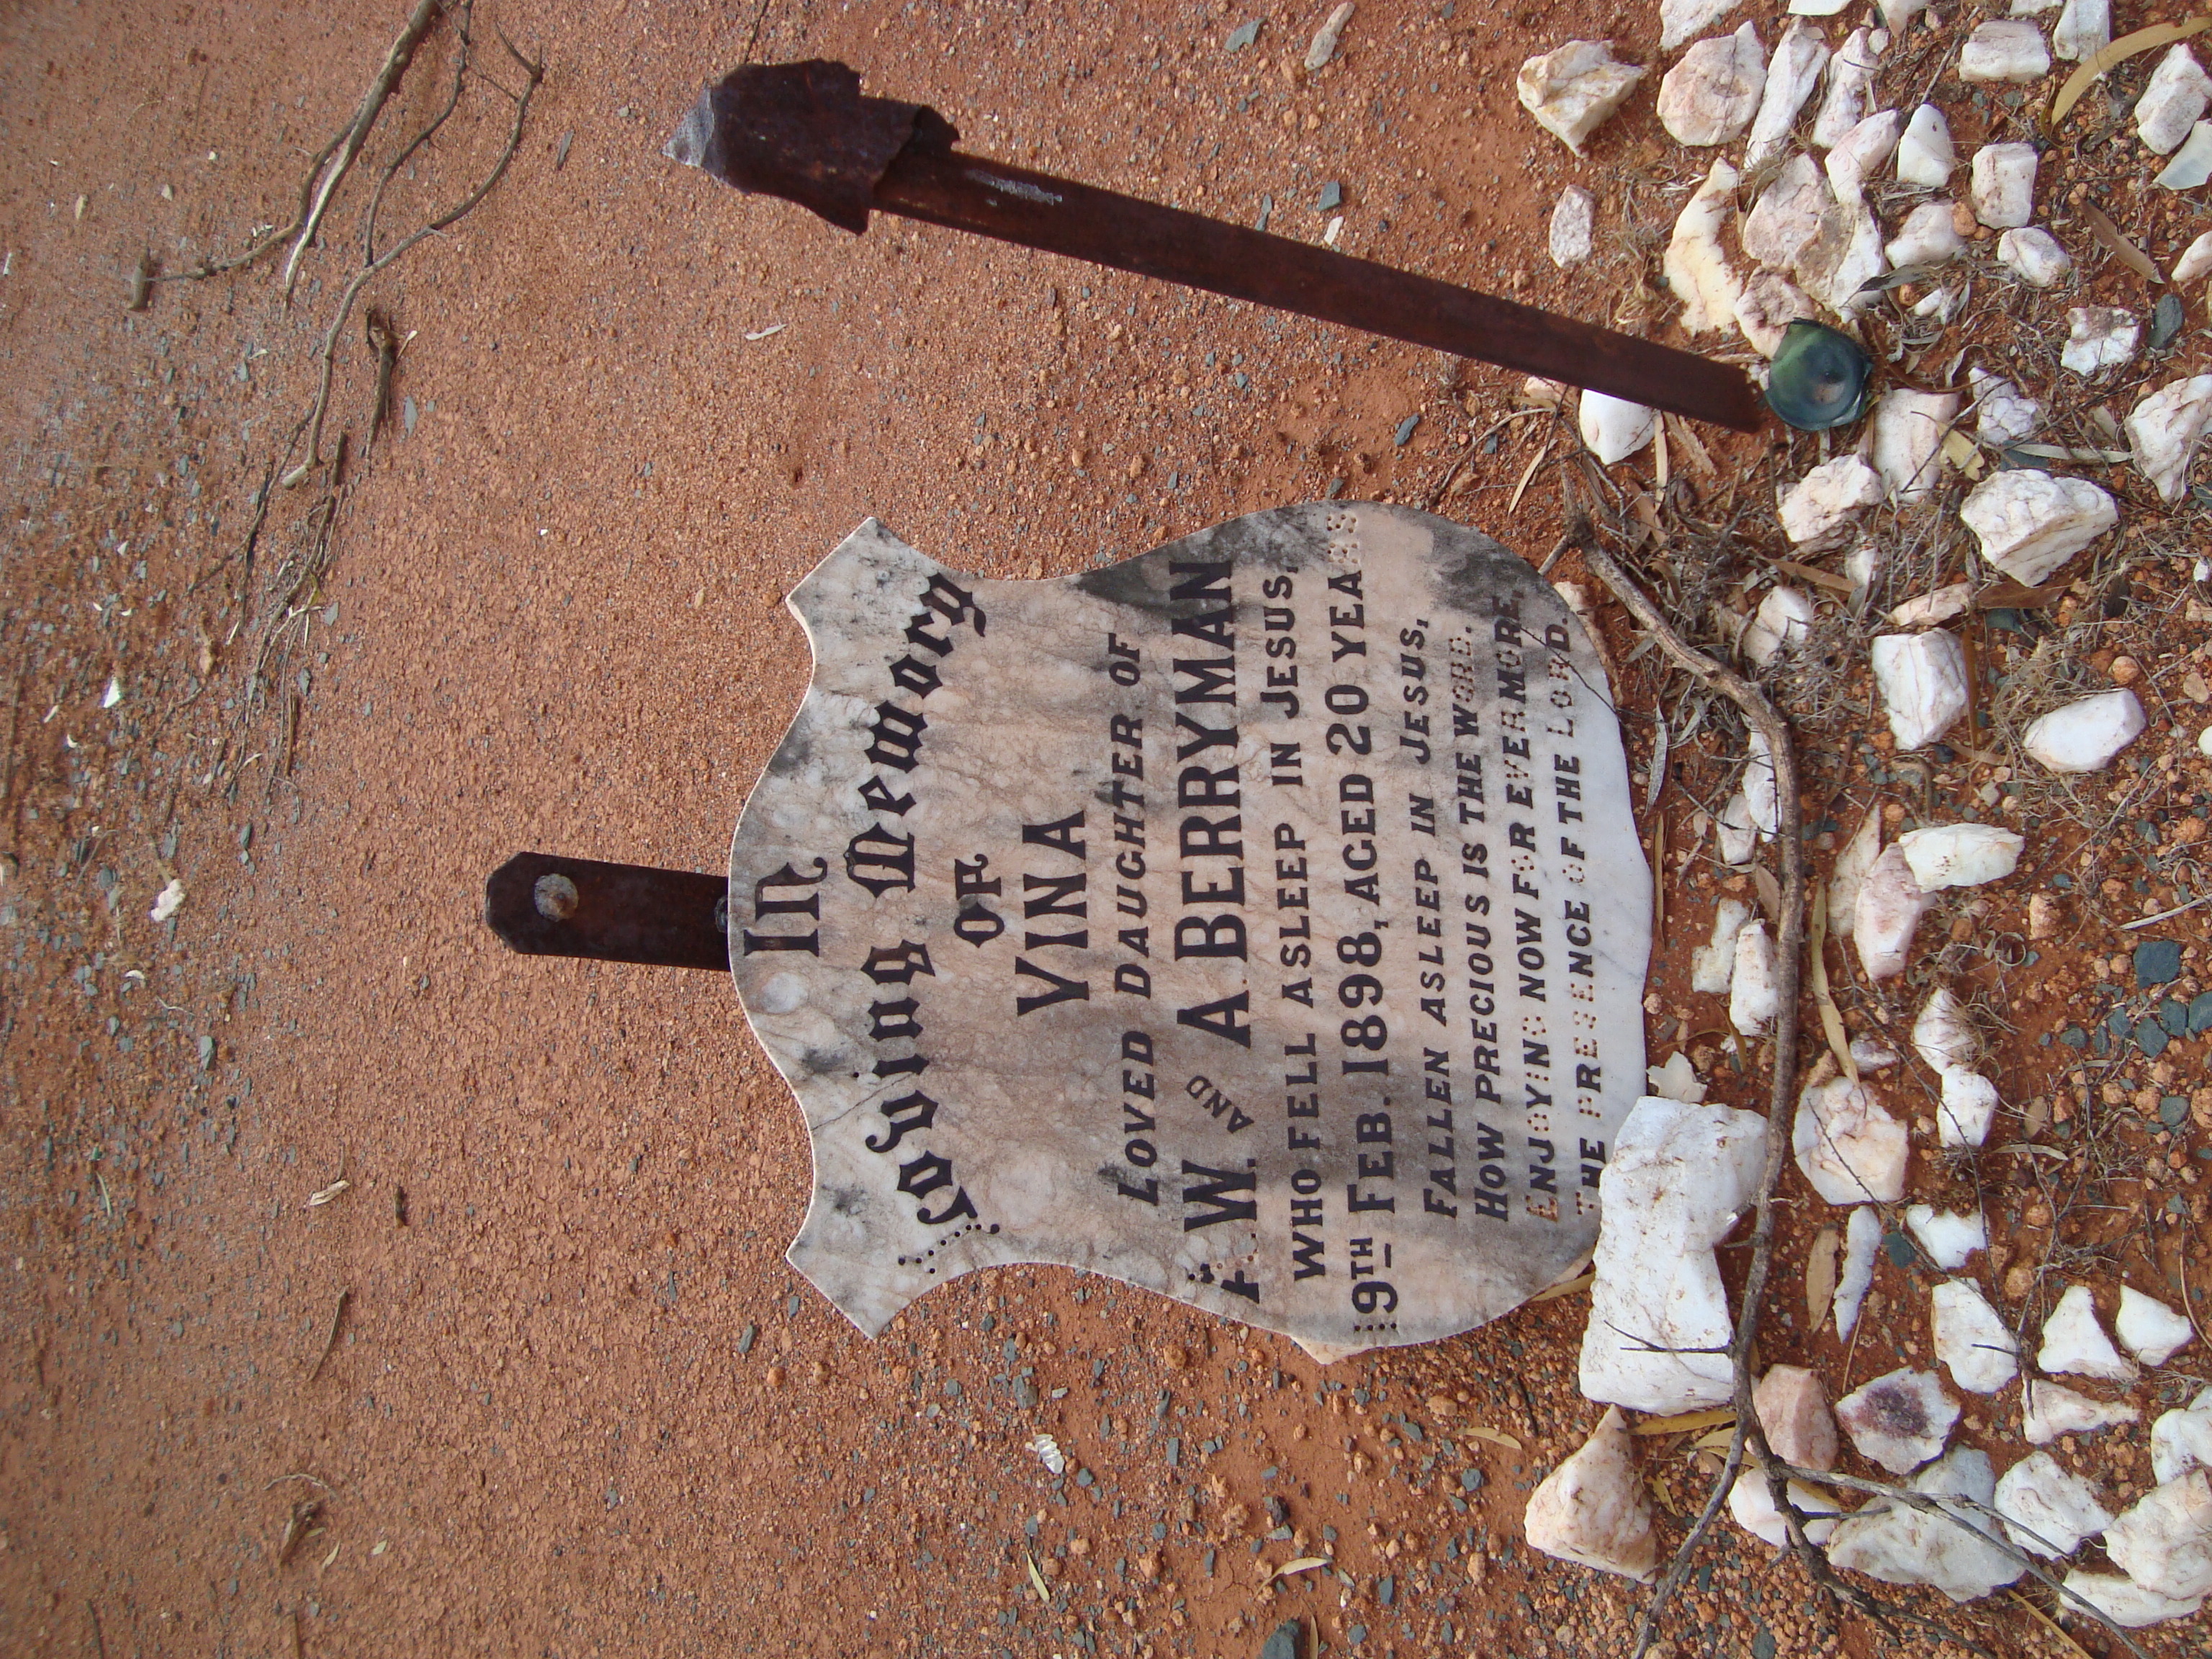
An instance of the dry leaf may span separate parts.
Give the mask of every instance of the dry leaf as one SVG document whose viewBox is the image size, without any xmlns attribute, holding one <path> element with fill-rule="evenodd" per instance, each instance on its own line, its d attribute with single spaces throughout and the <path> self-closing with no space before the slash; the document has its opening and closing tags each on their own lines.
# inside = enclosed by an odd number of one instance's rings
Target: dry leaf
<svg viewBox="0 0 2212 1659">
<path fill-rule="evenodd" d="M 1860 1080 L 1856 1060 L 1850 1052 L 1848 1036 L 1827 977 L 1824 950 L 1827 930 L 1827 888 L 1816 885 L 1812 900 L 1809 922 L 1808 957 L 1812 993 L 1820 1017 L 1824 1035 L 1844 1073 L 1855 1085 Z"/>
<path fill-rule="evenodd" d="M 1761 905 L 1770 921 L 1778 931 L 1781 924 L 1782 895 L 1779 884 L 1773 874 L 1763 866 L 1754 866 L 1751 872 L 1754 887 Z"/>
<path fill-rule="evenodd" d="M 1717 469 L 1709 453 L 1690 424 L 1680 416 L 1668 415 L 1664 423 L 1676 442 L 1680 445 L 1692 467 L 1708 478 L 1717 477 Z"/>
<path fill-rule="evenodd" d="M 1049 1603 L 1050 1596 L 1048 1589 L 1033 1554 L 1027 1551 L 1024 1551 L 1031 1584 L 1041 1603 Z"/>
<path fill-rule="evenodd" d="M 1469 1425 L 1464 1431 L 1469 1436 L 1516 1452 L 1522 1449 L 1522 1443 L 1511 1435 L 1477 1425 Z"/>
<path fill-rule="evenodd" d="M 1778 569 L 1814 585 L 1847 595 L 1854 592 L 1854 585 L 1848 577 L 1789 559 L 1768 556 L 1767 562 Z"/>
<path fill-rule="evenodd" d="M 1958 471 L 1970 480 L 1979 480 L 1985 469 L 1985 461 L 1978 447 L 1961 432 L 1954 430 L 1946 433 L 1942 447 L 1943 456 Z"/>
<path fill-rule="evenodd" d="M 1838 1273 L 1838 1257 L 1841 1241 L 1838 1230 L 1832 1225 L 1820 1228 L 1809 1249 L 1805 1269 L 1805 1289 L 1808 1316 L 1812 1331 L 1816 1334 L 1831 1315 Z"/>
<path fill-rule="evenodd" d="M 1732 1407 L 1717 1407 L 1682 1413 L 1644 1420 L 1634 1425 L 1631 1432 L 1636 1436 L 1644 1437 L 1700 1431 L 1723 1425 L 1734 1425 L 1736 1414 Z"/>
<path fill-rule="evenodd" d="M 2098 241 L 2112 255 L 2150 283 L 2161 284 L 2166 280 L 2146 254 L 2122 233 L 2110 217 L 2092 204 L 2081 203 L 2080 211 Z"/>
<path fill-rule="evenodd" d="M 1514 514 L 1535 473 L 1550 454 L 1552 445 L 1548 439 L 1524 471 L 1510 499 L 1505 514 L 1509 518 Z"/>
<path fill-rule="evenodd" d="M 1709 1452 L 1725 1453 L 1732 1444 L 1735 1431 L 1732 1419 L 1729 1425 L 1713 1430 L 1694 1440 L 1687 1449 L 1692 1452 Z"/>
<path fill-rule="evenodd" d="M 1522 1305 L 1532 1306 L 1588 1290 L 1594 1280 L 1594 1269 L 1586 1269 L 1574 1278 L 1550 1287 L 1531 1297 Z"/>
<path fill-rule="evenodd" d="M 350 1188 L 349 1180 L 341 1177 L 328 1186 L 310 1194 L 307 1201 L 309 1207 L 319 1207 L 327 1204 Z"/>
<path fill-rule="evenodd" d="M 1278 1566 L 1270 1576 L 1271 1579 L 1279 1579 L 1333 1565 L 1329 1558 L 1306 1557 L 1294 1559 Z"/>
<path fill-rule="evenodd" d="M 2053 125 L 2065 116 L 2100 75 L 2129 58 L 2197 34 L 2212 27 L 2212 18 L 2197 17 L 2178 24 L 2155 24 L 2131 33 L 2111 42 L 2085 60 L 2067 79 L 2053 99 L 2047 121 Z"/>
</svg>

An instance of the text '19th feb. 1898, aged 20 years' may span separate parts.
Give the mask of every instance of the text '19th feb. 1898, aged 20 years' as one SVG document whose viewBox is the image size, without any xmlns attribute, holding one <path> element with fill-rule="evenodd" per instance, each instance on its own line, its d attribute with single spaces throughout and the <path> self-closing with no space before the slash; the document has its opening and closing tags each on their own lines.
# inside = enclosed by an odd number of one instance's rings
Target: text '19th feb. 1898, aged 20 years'
<svg viewBox="0 0 2212 1659">
<path fill-rule="evenodd" d="M 939 566 L 869 520 L 791 595 L 816 657 L 806 698 L 745 808 L 732 850 L 729 954 L 745 1012 L 808 1119 L 815 1190 L 791 1261 L 867 1333 L 935 1285 L 981 1266 L 1044 1261 L 1104 1273 L 1294 1339 L 1324 1358 L 1450 1335 L 1504 1312 L 1577 1267 L 1595 1242 L 1597 1184 L 1614 1127 L 1643 1090 L 1640 999 L 1650 945 L 1649 875 L 1632 823 L 1623 750 L 1600 659 L 1565 605 L 1526 563 L 1477 532 L 1399 507 L 1328 502 L 1251 514 L 1079 577 L 983 580 Z"/>
</svg>

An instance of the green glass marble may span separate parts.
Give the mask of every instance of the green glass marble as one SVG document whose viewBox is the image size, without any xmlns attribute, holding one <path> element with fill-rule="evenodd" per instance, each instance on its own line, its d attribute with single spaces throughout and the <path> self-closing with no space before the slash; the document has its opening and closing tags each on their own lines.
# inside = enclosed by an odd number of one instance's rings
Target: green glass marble
<svg viewBox="0 0 2212 1659">
<path fill-rule="evenodd" d="M 1800 319 L 1790 323 L 1771 364 L 1766 398 L 1770 408 L 1785 422 L 1799 430 L 1820 431 L 1847 424 L 1865 412 L 1874 366 L 1867 353 L 1846 335 L 1820 324 Z"/>
</svg>

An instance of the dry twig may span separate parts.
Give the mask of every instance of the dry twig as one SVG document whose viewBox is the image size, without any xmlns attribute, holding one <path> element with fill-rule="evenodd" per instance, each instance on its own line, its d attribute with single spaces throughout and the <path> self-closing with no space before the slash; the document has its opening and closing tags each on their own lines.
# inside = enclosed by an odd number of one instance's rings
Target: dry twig
<svg viewBox="0 0 2212 1659">
<path fill-rule="evenodd" d="M 1769 1458 L 1753 1409 L 1751 1358 L 1772 1258 L 1777 1218 L 1775 1197 L 1789 1139 L 1786 1129 L 1796 1067 L 1799 987 L 1805 924 L 1805 876 L 1795 750 L 1788 722 L 1760 690 L 1741 675 L 1689 645 L 1583 520 L 1570 531 L 1589 568 L 1653 639 L 1663 654 L 1702 684 L 1727 696 L 1765 739 L 1771 753 L 1780 815 L 1778 838 L 1784 873 L 1777 962 L 1778 994 L 1768 1129 L 1757 1195 L 1750 1263 L 1729 1352 L 1736 1420 L 1724 1465 L 1711 1493 L 1655 1591 L 1640 1623 L 1634 1651 L 1640 1658 L 1654 1640 L 1658 1618 L 1686 1577 L 1694 1554 L 1712 1525 L 1745 1459 L 1747 1442 L 1758 1440 L 1756 1455 L 1763 1465 Z M 1799 1550 L 1817 1578 L 1826 1571 L 1826 1565 L 1806 1543 Z M 1802 1540 L 1802 1529 L 1791 1521 L 1792 1540 Z"/>
</svg>

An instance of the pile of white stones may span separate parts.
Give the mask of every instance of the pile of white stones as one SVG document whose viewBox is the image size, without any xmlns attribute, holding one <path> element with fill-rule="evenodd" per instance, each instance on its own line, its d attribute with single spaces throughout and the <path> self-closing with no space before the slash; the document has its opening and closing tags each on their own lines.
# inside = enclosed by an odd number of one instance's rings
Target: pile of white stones
<svg viewBox="0 0 2212 1659">
<path fill-rule="evenodd" d="M 1820 1059 L 1801 1091 L 1790 1150 L 1812 1193 L 1845 1212 L 1830 1313 L 1844 1337 L 1858 1322 L 1892 1212 L 1940 1279 L 1929 1299 L 1933 1352 L 1954 1389 L 2014 1409 L 2024 1453 L 2001 1473 L 1984 1450 L 1947 1445 L 1962 1410 L 1938 1372 L 1900 1369 L 1829 1405 L 1818 1375 L 1777 1365 L 1759 1383 L 1756 1413 L 1776 1454 L 1803 1471 L 1833 1471 L 1844 1437 L 1864 1461 L 1936 1503 L 1938 1513 L 1792 1481 L 1786 1493 L 1808 1538 L 1839 1566 L 1966 1601 L 2020 1579 L 2028 1555 L 2062 1562 L 2099 1537 L 2112 1571 L 2070 1567 L 2065 1587 L 2117 1623 L 2135 1627 L 2195 1614 L 2212 1591 L 2212 1389 L 2153 1425 L 2153 1485 L 2114 1515 L 2100 1491 L 2041 1448 L 2139 1419 L 2136 1408 L 2049 1379 L 2130 1384 L 2192 1340 L 2188 1319 L 2133 1286 L 2121 1291 L 2110 1340 L 2087 1286 L 2068 1288 L 2043 1323 L 2027 1376 L 2022 1343 L 1972 1274 L 1988 1243 L 1984 1218 L 1905 1203 L 1913 1138 L 1878 1081 L 1901 1057 L 1865 1037 Z M 2040 289 L 2068 280 L 2074 260 L 2035 216 L 2036 149 L 2021 143 L 1984 145 L 1960 169 L 1942 107 L 1876 108 L 1881 59 L 1909 29 L 1952 30 L 1923 0 L 1889 0 L 1838 44 L 1822 24 L 1849 0 L 1796 0 L 1770 58 L 1753 25 L 1708 35 L 1739 0 L 1665 0 L 1658 117 L 1679 143 L 1720 151 L 1678 220 L 1663 269 L 1692 335 L 1735 330 L 1771 357 L 1790 319 L 1823 317 L 1848 329 L 1885 272 L 1913 268 L 1920 314 L 1948 320 L 1965 304 L 1967 278 L 1945 279 L 1978 227 L 1994 230 L 2003 280 Z M 1604 1209 L 1580 1369 L 1583 1395 L 1608 1407 L 1593 1438 L 1539 1486 L 1527 1512 L 1531 1544 L 1563 1558 L 1644 1580 L 1656 1571 L 1656 1546 L 1625 1411 L 1666 1418 L 1729 1405 L 1731 1315 L 1713 1250 L 1754 1197 L 1769 1124 L 1759 1115 L 1707 1103 L 1694 1066 L 1674 1053 L 1621 1128 L 1601 1187 Z M 1779 522 L 1801 556 L 1840 553 L 1860 606 L 1883 558 L 1864 515 L 1926 501 L 1948 464 L 1982 471 L 1984 453 L 1946 440 L 1968 418 L 1985 450 L 2010 449 L 2033 436 L 2043 411 L 2001 368 L 1972 366 L 1959 391 L 1893 391 L 1878 400 L 1859 448 L 1814 467 L 1778 495 Z M 2025 846 L 2020 833 L 1974 822 L 1923 824 L 1886 845 L 1877 811 L 1840 851 L 1827 894 L 1830 924 L 1875 982 L 1903 975 L 1934 894 L 2011 876 Z M 1958 507 L 1988 572 L 2037 588 L 2119 522 L 2112 495 L 2087 480 L 2012 466 L 1982 478 Z M 1894 747 L 1909 752 L 1938 743 L 1969 708 L 1964 646 L 1945 625 L 1973 603 L 1974 582 L 1956 582 L 1896 608 L 1869 654 Z M 1949 42 L 1957 82 L 1973 86 L 2033 83 L 2109 42 L 2109 0 L 2017 0 L 2014 17 L 1982 21 Z M 2000 1103 L 1966 1006 L 1941 987 L 1920 1007 L 1909 1046 L 1940 1087 L 1934 1152 L 1981 1146 Z M 2171 190 L 2212 179 L 2212 82 L 2185 42 L 2165 52 L 2133 112 L 2137 138 Z M 1523 65 L 1518 92 L 1533 117 L 1577 151 L 1650 70 L 1615 59 L 1607 43 L 1574 41 Z M 1725 897 L 1691 967 L 1694 992 L 1725 1000 L 1734 1030 L 1763 1036 L 1778 1012 L 1774 939 L 1765 920 Z M 2212 411 L 2212 374 L 2175 380 L 2138 400 L 2124 422 L 2134 465 L 2169 503 L 2179 501 Z M 2027 755 L 2055 775 L 2102 769 L 2146 728 L 2143 707 L 2124 687 L 2058 707 L 2024 732 Z M 1744 866 L 1781 827 L 1772 758 L 1755 738 L 1738 789 L 1715 825 L 1723 861 Z M 2062 365 L 2086 380 L 2115 376 L 2140 350 L 2141 319 L 2108 307 L 2073 308 Z M 1739 651 L 1761 666 L 1809 639 L 1817 608 L 1806 592 L 1778 586 L 1735 628 Z M 1653 441 L 1651 411 L 1585 394 L 1583 436 L 1607 465 Z M 1576 185 L 1554 214 L 1552 252 L 1562 266 L 1589 256 L 1598 200 Z M 1763 1476 L 1745 1474 L 1729 1498 L 1735 1522 L 1771 1545 L 1786 1541 L 1786 1523 Z M 1885 169 L 1919 196 L 1892 227 L 1880 223 L 1868 187 Z M 2212 272 L 2211 231 L 2179 253 L 2177 286 Z M 1745 175 L 1767 180 L 1753 201 L 1737 198 Z M 2059 10 L 2047 39 L 2036 14 Z"/>
<path fill-rule="evenodd" d="M 2062 1562 L 2096 1538 L 2116 1573 L 2071 1567 L 2064 1587 L 2120 1625 L 2137 1626 L 2194 1615 L 2212 1593 L 2212 1388 L 2156 1419 L 2150 1437 L 2154 1485 L 2115 1516 L 2094 1486 L 2039 1448 L 2139 1419 L 2133 1405 L 2098 1399 L 2048 1378 L 2069 1376 L 2124 1385 L 2168 1361 L 2194 1337 L 2185 1316 L 2132 1286 L 2119 1294 L 2114 1346 L 2085 1286 L 2069 1287 L 2043 1323 L 2033 1374 L 2023 1379 L 2022 1344 L 1965 1269 L 1987 1243 L 1984 1218 L 1912 1205 L 1903 1214 L 1921 1252 L 1946 1277 L 1932 1288 L 1929 1311 L 1935 1358 L 1959 1391 L 1987 1397 L 2015 1393 L 2026 1453 L 2000 1474 L 1985 1451 L 1948 1445 L 1962 1410 L 1938 1373 L 1904 1368 L 1872 1380 L 1830 1407 L 1820 1376 L 1804 1368 L 1778 1364 L 1759 1379 L 1753 1406 L 1771 1449 L 1785 1462 L 1816 1476 L 1838 1468 L 1842 1435 L 1865 1462 L 1937 1503 L 1940 1514 L 1792 1480 L 1785 1491 L 1808 1539 L 1836 1565 L 1893 1584 L 1930 1585 L 1961 1602 L 2016 1582 L 2032 1557 Z M 1730 1404 L 1730 1313 L 1713 1249 L 1753 1199 L 1768 1125 L 1757 1113 L 1656 1095 L 1642 1099 L 1625 1122 L 1601 1183 L 1602 1223 L 1581 1361 L 1581 1391 L 1608 1408 L 1589 1443 L 1553 1471 L 1532 1494 L 1524 1524 L 1531 1545 L 1555 1557 L 1647 1581 L 1657 1569 L 1656 1534 L 1624 1408 L 1663 1419 Z M 1884 1233 L 1877 1206 L 1900 1199 L 1909 1151 L 1905 1129 L 1860 1085 L 1808 1088 L 1796 1128 L 1796 1163 L 1821 1197 L 1850 1211 L 1832 1310 L 1839 1334 L 1848 1335 L 1857 1321 Z M 1961 1069 L 1972 1043 L 1956 1005 L 1940 992 L 1915 1025 L 1914 1045 L 1931 1065 Z M 1747 1469 L 1729 1492 L 1730 1514 L 1746 1531 L 1778 1548 L 1788 1542 L 1787 1523 L 1765 1478 Z M 1683 1083 L 1673 1062 L 1654 1076 Z"/>
<path fill-rule="evenodd" d="M 1970 278 L 1949 275 L 1978 227 L 1996 231 L 1996 258 L 2012 283 L 2046 289 L 2069 278 L 2075 261 L 2052 232 L 2034 223 L 2038 151 L 2027 143 L 1987 143 L 1960 166 L 1942 106 L 1875 108 L 1881 61 L 1908 29 L 1951 27 L 1917 0 L 1881 0 L 1879 17 L 1834 43 L 1822 18 L 1844 9 L 1826 0 L 1796 0 L 1770 58 L 1753 24 L 1692 41 L 1735 8 L 1737 0 L 1668 0 L 1662 8 L 1662 53 L 1691 41 L 1661 79 L 1656 112 L 1668 133 L 1685 146 L 1720 152 L 1679 217 L 1662 266 L 1690 335 L 1738 331 L 1763 356 L 1772 356 L 1792 319 L 1827 318 L 1844 327 L 1880 295 L 1885 273 L 1908 271 L 1928 289 L 1915 314 L 1947 321 L 1966 305 Z M 1970 415 L 1982 443 L 2002 450 L 2033 437 L 2043 411 L 1997 368 L 1973 365 L 1959 391 L 1894 390 L 1879 399 L 1861 453 L 1829 461 L 1784 490 L 1778 505 L 1786 534 L 1808 552 L 1848 547 L 1867 508 L 1924 498 L 1949 463 L 1944 439 Z M 2021 467 L 1991 474 L 1960 509 L 1990 568 L 2033 587 L 2118 522 L 2110 494 L 2087 481 Z M 2106 0 L 2067 0 L 2048 43 L 2032 15 L 1985 21 L 1948 43 L 1960 88 L 2033 82 L 2108 43 Z M 1517 92 L 1532 117 L 1577 152 L 1651 70 L 1613 58 L 1609 42 L 1574 40 L 1522 64 Z M 2185 40 L 2165 52 L 2132 113 L 2146 157 L 2174 156 L 2155 181 L 2171 189 L 2190 189 L 2212 177 L 2212 81 Z M 2167 502 L 2179 501 L 2212 414 L 2212 374 L 2176 379 L 2139 398 L 2124 422 L 2133 463 Z M 2142 319 L 2117 307 L 2079 307 L 2069 311 L 2064 368 L 2087 380 L 2114 377 L 2139 354 Z M 1942 726 L 1948 678 L 1917 662 L 1889 704 L 1902 734 Z M 1590 256 L 1598 202 L 1584 186 L 1570 186 L 1554 213 L 1551 250 L 1562 266 Z M 1651 441 L 1650 412 L 1607 401 L 1605 418 L 1583 422 L 1613 436 L 1592 446 L 1608 465 Z M 1868 191 L 1885 171 L 1919 198 L 1893 226 L 1881 223 Z M 2212 273 L 2212 231 L 2180 250 L 2172 269 L 2177 288 Z M 1946 600 L 1931 595 L 1900 627 L 1933 627 Z M 1880 555 L 1863 544 L 1846 559 L 1863 587 Z M 1738 199 L 1746 175 L 1768 180 L 1753 200 Z"/>
</svg>

